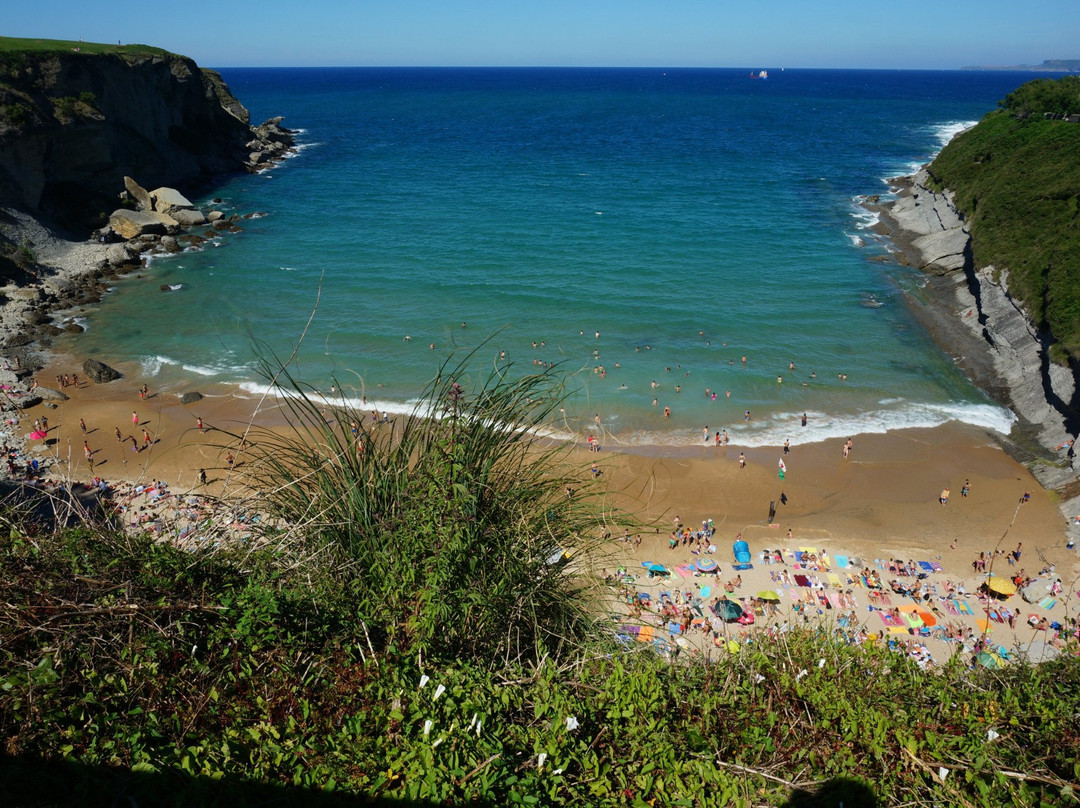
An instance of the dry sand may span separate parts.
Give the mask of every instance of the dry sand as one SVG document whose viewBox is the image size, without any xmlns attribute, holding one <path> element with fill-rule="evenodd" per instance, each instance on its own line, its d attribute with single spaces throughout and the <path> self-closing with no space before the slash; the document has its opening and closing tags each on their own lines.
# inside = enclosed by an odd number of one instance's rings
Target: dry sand
<svg viewBox="0 0 1080 808">
<path fill-rule="evenodd" d="M 943 595 L 945 581 L 962 582 L 973 593 L 981 579 L 970 566 L 979 552 L 1010 551 L 1023 543 L 1022 562 L 1011 568 L 1001 555 L 994 569 L 1010 575 L 1023 568 L 1031 577 L 1052 566 L 1067 592 L 1049 612 L 1014 597 L 1010 605 L 1022 611 L 1016 629 L 993 622 L 989 636 L 1007 647 L 1034 637 L 1024 620 L 1031 611 L 1058 621 L 1076 613 L 1078 553 L 1067 548 L 1062 517 L 1047 491 L 986 432 L 962 425 L 856 436 L 850 457 L 843 459 L 841 440 L 813 441 L 812 424 L 787 456 L 780 449 L 701 446 L 674 450 L 644 447 L 635 453 L 615 454 L 576 449 L 569 455 L 586 485 L 591 479 L 590 464 L 596 462 L 609 504 L 651 524 L 638 544 L 621 542 L 624 524 L 612 524 L 613 546 L 628 570 L 640 572 L 641 561 L 655 561 L 672 569 L 699 559 L 688 547 L 669 548 L 669 536 L 676 517 L 691 529 L 713 519 L 720 576 L 650 580 L 639 574 L 636 586 L 655 593 L 667 588 L 694 589 L 705 583 L 718 595 L 723 581 L 733 578 L 731 545 L 739 533 L 749 543 L 755 568 L 744 572 L 737 597 L 780 587 L 769 575 L 781 568 L 759 563 L 762 549 L 813 547 L 829 555 L 859 556 L 871 568 L 877 558 L 940 562 L 944 570 L 927 578 Z M 174 393 L 140 398 L 138 368 L 120 366 L 126 377 L 104 385 L 87 383 L 65 389 L 71 399 L 48 411 L 39 406 L 25 412 L 19 430 L 28 434 L 36 417 L 49 416 L 49 445 L 35 447 L 57 459 L 55 475 L 85 481 L 94 476 L 140 483 L 163 480 L 181 497 L 190 491 L 251 495 L 243 485 L 244 456 L 237 438 L 255 418 L 265 427 L 284 424 L 283 412 L 272 398 L 259 402 L 224 388 L 206 390 L 203 401 L 183 407 Z M 853 589 L 861 619 L 875 632 L 884 629 L 863 589 L 849 585 L 845 573 L 843 590 Z M 62 358 L 36 376 L 43 385 L 55 386 L 56 374 L 80 371 L 74 360 Z M 973 616 L 947 619 L 973 627 L 982 607 L 972 596 Z M 781 619 L 791 618 L 789 594 L 782 590 Z M 144 427 L 153 439 L 153 445 L 133 452 L 130 437 L 142 448 Z M 83 455 L 84 438 L 95 455 L 92 473 Z M 208 486 L 197 486 L 198 469 L 207 471 Z M 952 490 L 947 506 L 937 500 L 945 486 Z M 941 643 L 932 653 L 940 659 L 951 647 Z M 786 479 L 778 479 L 778 460 L 786 462 Z M 970 480 L 970 496 L 960 496 L 964 480 Z M 745 452 L 747 467 L 739 469 L 739 452 Z M 234 454 L 237 468 L 230 469 L 225 457 Z M 771 502 L 778 511 L 771 523 L 768 518 Z M 206 431 L 198 431 L 195 418 L 202 417 Z M 85 439 L 79 425 L 80 417 L 88 425 Z M 113 431 L 119 427 L 123 439 L 118 444 Z M 1026 491 L 1031 501 L 1019 503 Z"/>
</svg>

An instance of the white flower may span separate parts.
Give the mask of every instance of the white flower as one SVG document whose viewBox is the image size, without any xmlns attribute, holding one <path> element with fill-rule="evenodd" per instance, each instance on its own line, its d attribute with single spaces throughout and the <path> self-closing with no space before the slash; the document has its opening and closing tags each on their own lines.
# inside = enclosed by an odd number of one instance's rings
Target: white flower
<svg viewBox="0 0 1080 808">
<path fill-rule="evenodd" d="M 755 675 L 755 682 L 759 683 L 765 681 L 766 677 L 765 677 L 759 673 Z"/>
<path fill-rule="evenodd" d="M 436 689 L 434 693 L 433 700 L 437 700 L 445 691 L 446 689 L 444 685 L 440 684 Z"/>
<path fill-rule="evenodd" d="M 796 681 L 798 681 L 809 673 L 808 672 L 805 668 L 799 672 L 796 677 Z"/>
<path fill-rule="evenodd" d="M 987 733 L 987 739 L 989 743 L 995 740 L 1001 735 L 993 729 L 989 729 Z"/>
<path fill-rule="evenodd" d="M 553 770 L 552 774 L 557 775 L 562 774 L 564 770 L 564 769 L 560 768 L 558 769 Z"/>
<path fill-rule="evenodd" d="M 943 783 L 951 771 L 944 767 L 939 767 L 938 772 L 938 776 Z"/>
<path fill-rule="evenodd" d="M 423 689 L 430 680 L 430 678 L 426 675 L 422 675 L 420 679 L 419 685 L 419 689 Z"/>
<path fill-rule="evenodd" d="M 468 727 L 467 731 L 471 731 L 476 724 L 478 718 L 478 714 L 474 713 Z"/>
<path fill-rule="evenodd" d="M 547 753 L 540 753 L 537 760 L 537 764 L 538 770 L 542 768 L 548 756 Z"/>
<path fill-rule="evenodd" d="M 440 737 L 432 743 L 432 746 L 433 750 L 435 748 L 443 742 L 444 738 Z"/>
<path fill-rule="evenodd" d="M 433 727 L 433 721 L 429 719 L 425 721 L 423 732 L 424 736 L 428 736 L 430 732 Z"/>
<path fill-rule="evenodd" d="M 819 661 L 818 665 L 819 669 L 824 667 L 826 660 L 822 657 Z"/>
<path fill-rule="evenodd" d="M 571 716 L 566 718 L 566 730 L 571 731 L 576 730 L 581 725 L 576 717 Z"/>
<path fill-rule="evenodd" d="M 476 725 L 476 735 L 479 736 L 481 732 L 483 721 L 479 719 Z"/>
</svg>

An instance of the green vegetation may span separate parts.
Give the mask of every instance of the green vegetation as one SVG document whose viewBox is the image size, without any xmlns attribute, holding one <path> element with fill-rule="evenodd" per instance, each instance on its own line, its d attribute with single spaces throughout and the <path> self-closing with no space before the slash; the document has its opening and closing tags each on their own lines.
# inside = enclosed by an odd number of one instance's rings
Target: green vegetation
<svg viewBox="0 0 1080 808">
<path fill-rule="evenodd" d="M 1009 291 L 1023 302 L 1037 326 L 1048 328 L 1058 345 L 1056 355 L 1080 358 L 1080 123 L 1044 118 L 1043 114 L 1080 113 L 1080 77 L 1068 77 L 1054 81 L 1040 79 L 1023 86 L 1003 100 L 1001 109 L 987 115 L 977 126 L 953 139 L 929 167 L 933 183 L 956 192 L 956 205 L 969 221 L 975 267 L 993 266 L 1009 271 Z"/>
<path fill-rule="evenodd" d="M 1075 805 L 1080 779 L 1080 665 L 1074 656 L 1043 665 L 973 670 L 957 659 L 936 674 L 922 671 L 903 655 L 839 643 L 826 629 L 760 637 L 736 654 L 668 662 L 643 645 L 625 649 L 615 641 L 589 582 L 590 541 L 603 526 L 602 501 L 585 491 L 566 497 L 561 454 L 530 437 L 529 429 L 558 406 L 559 380 L 548 371 L 513 383 L 494 374 L 475 380 L 461 365 L 439 376 L 418 411 L 440 418 L 407 418 L 364 430 L 343 402 L 327 405 L 294 384 L 294 435 L 251 434 L 270 513 L 291 520 L 292 528 L 269 517 L 255 538 L 185 551 L 150 536 L 127 537 L 101 526 L 52 531 L 30 520 L 25 504 L 13 502 L 0 512 L 8 539 L 0 549 L 0 780 L 6 805 L 173 804 L 423 804 L 646 806 L 881 805 Z M 552 550 L 574 549 L 568 560 Z"/>
<path fill-rule="evenodd" d="M 137 55 L 172 56 L 170 52 L 160 48 L 137 44 L 126 44 L 126 45 L 32 38 L 0 37 L 0 60 L 8 60 L 12 57 L 24 53 L 44 54 L 77 52 L 91 54 L 108 54 L 123 53 Z"/>
</svg>

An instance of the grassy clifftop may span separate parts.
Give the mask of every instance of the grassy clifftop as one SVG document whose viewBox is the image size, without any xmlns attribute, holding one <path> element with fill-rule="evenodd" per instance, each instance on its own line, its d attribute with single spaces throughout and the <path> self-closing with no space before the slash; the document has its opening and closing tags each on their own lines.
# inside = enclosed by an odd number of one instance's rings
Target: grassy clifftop
<svg viewBox="0 0 1080 808">
<path fill-rule="evenodd" d="M 116 45 L 100 43 L 32 38 L 0 37 L 0 58 L 26 53 L 47 54 L 78 52 L 93 54 L 110 54 L 125 53 L 145 55 L 170 56 L 170 52 L 160 48 L 138 44 Z"/>
<path fill-rule="evenodd" d="M 1010 293 L 1023 301 L 1036 324 L 1051 331 L 1057 348 L 1055 359 L 1080 358 L 1080 124 L 1060 117 L 1080 112 L 1080 77 L 1071 76 L 1056 81 L 1040 79 L 1024 85 L 1001 102 L 999 109 L 986 116 L 978 125 L 952 140 L 928 168 L 933 182 L 954 192 L 957 208 L 966 215 L 970 228 L 975 267 L 992 266 L 1009 270 Z"/>
</svg>

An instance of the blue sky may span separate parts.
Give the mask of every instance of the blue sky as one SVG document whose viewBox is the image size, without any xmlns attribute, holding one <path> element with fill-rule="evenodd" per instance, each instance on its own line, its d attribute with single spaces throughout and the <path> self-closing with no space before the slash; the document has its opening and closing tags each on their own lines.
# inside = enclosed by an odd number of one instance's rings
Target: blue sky
<svg viewBox="0 0 1080 808">
<path fill-rule="evenodd" d="M 532 0 L 330 0 L 242 2 L 141 6 L 115 0 L 42 0 L 8 3 L 0 19 L 0 35 L 150 44 L 190 56 L 205 67 L 265 66 L 466 65 L 655 66 L 894 68 L 955 68 L 972 64 L 1036 64 L 1047 58 L 1080 58 L 1080 1 L 1076 0 L 857 0 Z"/>
</svg>

